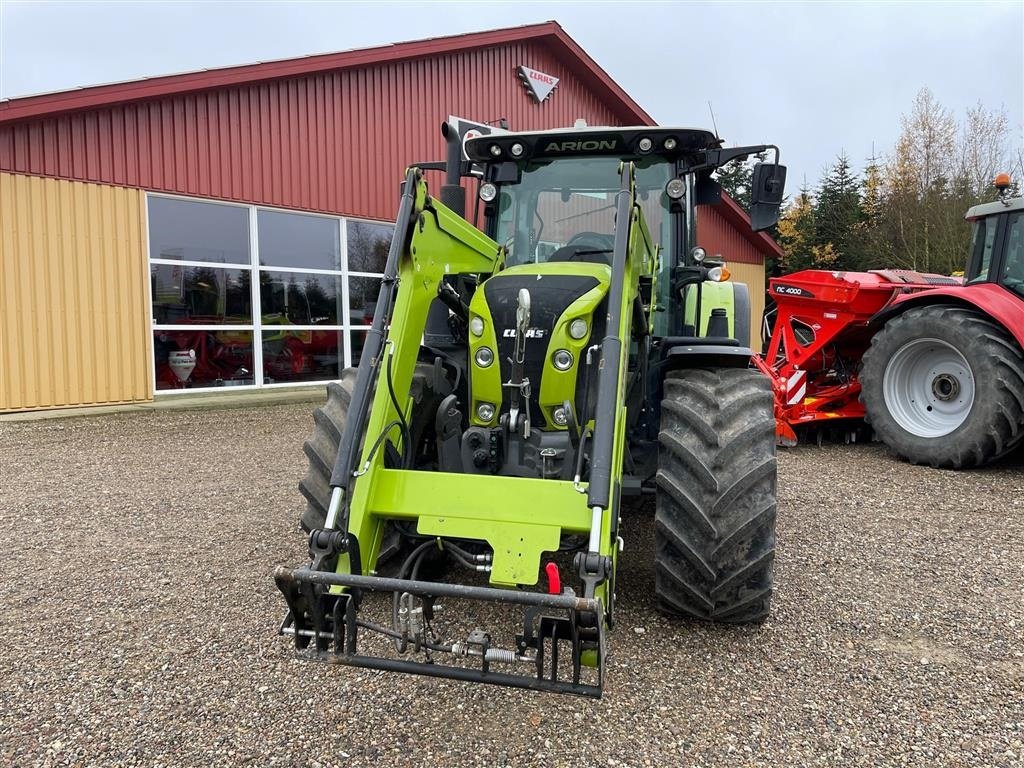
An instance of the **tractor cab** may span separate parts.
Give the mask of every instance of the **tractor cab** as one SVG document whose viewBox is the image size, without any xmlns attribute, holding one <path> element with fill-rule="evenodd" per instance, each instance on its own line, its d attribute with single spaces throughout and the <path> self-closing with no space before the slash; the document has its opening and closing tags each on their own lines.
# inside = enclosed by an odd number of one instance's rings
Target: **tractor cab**
<svg viewBox="0 0 1024 768">
<path fill-rule="evenodd" d="M 775 148 L 769 145 L 722 149 L 722 141 L 708 130 L 688 128 L 639 127 L 621 128 L 595 127 L 477 137 L 466 142 L 465 152 L 481 177 L 479 196 L 483 208 L 485 233 L 506 247 L 505 266 L 518 267 L 527 264 L 562 264 L 558 271 L 567 272 L 580 263 L 610 265 L 614 241 L 616 199 L 620 192 L 620 164 L 631 163 L 634 170 L 636 200 L 658 259 L 650 278 L 654 292 L 653 336 L 682 335 L 689 324 L 688 335 L 702 336 L 694 317 L 686 317 L 686 302 L 677 300 L 682 283 L 704 283 L 710 263 L 702 271 L 703 249 L 695 249 L 695 205 L 718 202 L 722 188 L 711 178 L 713 171 L 726 163 Z M 755 229 L 766 229 L 776 222 L 786 171 L 776 164 L 759 164 L 755 171 L 760 196 L 754 202 L 752 216 Z"/>
<path fill-rule="evenodd" d="M 1000 197 L 996 201 L 971 207 L 966 216 L 967 220 L 973 222 L 972 243 L 965 277 L 968 285 L 991 283 L 1000 285 L 1020 298 L 1024 298 L 1024 198 L 1009 198 L 1007 194 L 1010 184 L 1008 174 L 1000 174 L 995 181 Z"/>
<path fill-rule="evenodd" d="M 694 248 L 694 209 L 698 185 L 706 199 L 721 192 L 709 174 L 726 161 L 768 149 L 762 146 L 724 150 L 714 133 L 696 128 L 589 128 L 483 136 L 466 141 L 465 151 L 480 179 L 478 191 L 485 233 L 503 248 L 503 263 L 468 300 L 470 428 L 464 435 L 461 456 L 480 455 L 477 470 L 535 477 L 573 477 L 573 449 L 595 417 L 598 371 L 593 352 L 611 330 L 606 322 L 614 283 L 622 284 L 634 319 L 630 337 L 621 339 L 628 349 L 628 371 L 639 376 L 637 412 L 652 413 L 642 398 L 657 400 L 661 381 L 648 370 L 667 368 L 669 353 L 679 353 L 682 339 L 692 346 L 712 337 L 745 368 L 749 359 L 749 303 L 745 285 L 704 286 L 722 282 L 729 275 L 720 263 L 703 262 L 703 250 Z M 620 202 L 628 196 L 636 246 L 618 276 L 614 261 Z M 650 450 L 637 449 L 636 458 L 653 469 L 653 432 L 647 436 Z M 485 457 L 481 446 L 497 445 L 502 449 Z"/>
</svg>

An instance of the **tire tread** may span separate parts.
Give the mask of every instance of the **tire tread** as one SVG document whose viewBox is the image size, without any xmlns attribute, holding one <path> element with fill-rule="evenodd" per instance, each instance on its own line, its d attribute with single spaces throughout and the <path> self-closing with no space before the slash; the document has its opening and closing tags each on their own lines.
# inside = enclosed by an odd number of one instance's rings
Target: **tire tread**
<svg viewBox="0 0 1024 768">
<path fill-rule="evenodd" d="M 655 534 L 655 588 L 659 608 L 666 613 L 700 619 L 736 623 L 760 622 L 767 618 L 773 586 L 776 504 L 776 469 L 773 402 L 769 381 L 757 371 L 746 369 L 699 369 L 671 372 L 666 379 L 661 424 Z"/>
</svg>

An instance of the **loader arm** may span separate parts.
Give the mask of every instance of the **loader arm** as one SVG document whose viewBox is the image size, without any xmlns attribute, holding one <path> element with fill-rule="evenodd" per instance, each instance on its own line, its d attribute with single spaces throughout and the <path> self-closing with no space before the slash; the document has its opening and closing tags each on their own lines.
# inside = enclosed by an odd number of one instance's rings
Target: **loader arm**
<svg viewBox="0 0 1024 768">
<path fill-rule="evenodd" d="M 365 481 L 354 483 L 340 529 L 350 531 L 359 541 L 362 561 L 357 572 L 373 571 L 383 534 L 383 520 L 366 512 L 384 468 L 385 451 L 373 448 L 374 442 L 388 430 L 391 423 L 409 419 L 409 401 L 404 395 L 399 403 L 403 410 L 400 416 L 387 392 L 409 393 L 430 306 L 445 275 L 462 273 L 491 274 L 502 264 L 502 250 L 500 246 L 429 194 L 427 183 L 418 169 L 411 169 L 407 176 L 404 194 L 411 198 L 410 214 L 401 231 L 397 227 L 392 244 L 395 260 L 395 278 L 391 286 L 386 275 L 380 292 L 394 291 L 394 312 L 380 320 L 387 328 L 386 336 L 378 346 L 368 338 L 362 352 L 359 369 L 372 371 L 376 374 L 367 381 L 366 399 L 374 389 L 383 396 L 374 397 L 364 431 L 358 431 L 363 420 L 349 419 L 341 445 L 364 446 L 357 465 L 343 466 L 341 452 L 333 479 L 350 483 L 352 475 L 357 474 Z M 377 313 L 386 312 L 392 307 L 391 300 L 378 301 Z M 343 554 L 338 563 L 339 572 L 350 569 L 352 565 Z M 361 394 L 358 381 L 353 401 Z"/>
<path fill-rule="evenodd" d="M 332 500 L 332 511 L 338 511 L 352 482 L 358 457 L 366 461 L 370 446 L 360 455 L 358 441 L 362 434 L 384 426 L 385 414 L 379 406 L 375 411 L 376 421 L 363 430 L 372 391 L 379 380 L 383 362 L 382 353 L 387 345 L 394 353 L 392 380 L 396 392 L 407 392 L 418 351 L 418 336 L 416 345 L 396 343 L 408 328 L 422 334 L 430 304 L 437 295 L 437 288 L 445 273 L 491 273 L 501 264 L 502 250 L 496 243 L 431 196 L 421 170 L 414 167 L 408 170 L 403 184 L 398 216 L 372 323 L 362 350 L 358 368 L 359 372 L 351 406 L 354 417 L 346 423 L 331 481 L 336 492 Z"/>
<path fill-rule="evenodd" d="M 616 232 L 606 336 L 601 341 L 601 375 L 598 391 L 590 481 L 585 499 L 573 482 L 522 478 L 487 478 L 451 473 L 432 473 L 385 467 L 385 451 L 373 449 L 373 443 L 399 417 L 389 397 L 375 396 L 364 433 L 351 436 L 364 445 L 346 514 L 347 530 L 357 539 L 362 562 L 354 565 L 343 554 L 336 571 L 364 573 L 374 570 L 386 519 L 415 520 L 418 534 L 485 539 L 494 552 L 489 581 L 496 586 L 536 585 L 542 553 L 556 551 L 563 533 L 587 534 L 590 554 L 606 558 L 613 553 L 610 509 L 616 506 L 625 448 L 625 381 L 639 275 L 653 273 L 657 256 L 634 194 L 632 164 L 623 164 L 618 220 L 628 223 Z M 425 182 L 418 178 L 406 242 L 398 261 L 397 296 L 386 339 L 374 364 L 380 371 L 376 391 L 408 392 L 429 307 L 445 274 L 464 272 L 492 273 L 501 262 L 500 247 L 428 195 Z M 596 584 L 594 596 L 606 603 L 606 584 Z M 387 384 L 388 357 L 392 356 L 392 385 Z M 482 502 L 491 493 L 505 505 Z M 440 497 L 430 489 L 442 486 L 447 493 Z"/>
</svg>

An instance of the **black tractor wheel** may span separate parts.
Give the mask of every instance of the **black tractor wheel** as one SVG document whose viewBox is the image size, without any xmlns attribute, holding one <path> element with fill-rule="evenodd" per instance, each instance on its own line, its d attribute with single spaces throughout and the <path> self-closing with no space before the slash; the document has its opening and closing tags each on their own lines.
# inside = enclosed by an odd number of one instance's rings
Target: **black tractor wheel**
<svg viewBox="0 0 1024 768">
<path fill-rule="evenodd" d="M 915 464 L 926 464 L 936 468 L 961 469 L 986 465 L 1014 449 L 1024 438 L 1024 352 L 1006 330 L 979 312 L 955 306 L 931 306 L 911 309 L 887 322 L 874 336 L 863 358 L 861 399 L 869 423 L 879 438 L 900 456 Z"/>
<path fill-rule="evenodd" d="M 327 384 L 327 402 L 313 411 L 314 431 L 310 438 L 304 442 L 303 450 L 309 462 L 306 476 L 299 484 L 299 489 L 308 504 L 300 519 L 301 526 L 307 532 L 324 526 L 331 495 L 330 480 L 342 433 L 346 423 L 356 376 L 356 369 L 344 369 L 340 380 Z"/>
<path fill-rule="evenodd" d="M 306 508 L 300 519 L 301 527 L 307 531 L 322 527 L 325 522 L 331 494 L 330 479 L 348 414 L 356 378 L 356 368 L 344 369 L 340 379 L 327 385 L 327 403 L 314 410 L 314 431 L 302 448 L 309 462 L 306 476 L 299 484 L 299 489 L 306 500 Z M 434 416 L 440 404 L 441 396 L 435 391 L 433 366 L 419 364 L 414 374 L 411 391 L 415 404 L 412 409 L 413 419 L 410 425 L 411 442 L 419 454 L 425 443 L 433 437 Z M 380 551 L 379 562 L 384 564 L 402 549 L 402 541 L 397 531 L 393 530 L 386 535 Z"/>
<path fill-rule="evenodd" d="M 772 392 L 768 379 L 759 372 L 747 369 L 695 369 L 670 373 L 665 381 L 662 405 L 655 527 L 656 564 L 655 587 L 659 608 L 666 613 L 728 623 L 762 622 L 768 615 L 772 590 L 776 510 L 776 450 Z"/>
</svg>

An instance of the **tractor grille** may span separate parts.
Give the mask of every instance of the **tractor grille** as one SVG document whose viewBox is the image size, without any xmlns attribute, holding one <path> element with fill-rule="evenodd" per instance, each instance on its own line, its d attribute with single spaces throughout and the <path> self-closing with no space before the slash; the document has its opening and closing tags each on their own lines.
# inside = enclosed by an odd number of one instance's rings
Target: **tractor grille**
<svg viewBox="0 0 1024 768">
<path fill-rule="evenodd" d="M 516 314 L 519 289 L 527 288 L 531 297 L 531 320 L 526 345 L 524 373 L 531 383 L 530 417 L 533 424 L 543 427 L 546 423 L 536 401 L 553 328 L 570 304 L 600 284 L 596 277 L 581 275 L 503 275 L 499 274 L 484 282 L 484 292 L 497 334 L 498 355 L 502 382 L 509 381 L 511 376 L 511 359 L 514 351 Z M 503 395 L 503 412 L 507 411 L 507 391 Z"/>
</svg>

